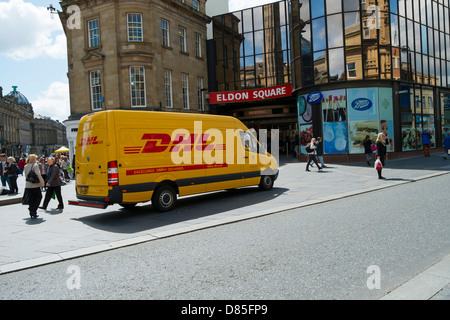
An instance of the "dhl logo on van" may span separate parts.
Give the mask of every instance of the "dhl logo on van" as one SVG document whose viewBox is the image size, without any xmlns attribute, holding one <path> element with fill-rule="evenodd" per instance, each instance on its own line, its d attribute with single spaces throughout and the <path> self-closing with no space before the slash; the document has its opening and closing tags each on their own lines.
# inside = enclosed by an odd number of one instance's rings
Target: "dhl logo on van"
<svg viewBox="0 0 450 320">
<path fill-rule="evenodd" d="M 185 134 L 181 133 L 176 135 L 174 141 L 169 134 L 155 133 L 149 133 L 142 136 L 142 140 L 148 140 L 144 146 L 124 147 L 124 153 L 127 154 L 154 153 L 162 153 L 169 149 L 169 152 L 192 151 L 195 144 L 195 150 L 200 151 L 226 150 L 226 144 L 216 144 L 208 142 L 209 134 Z"/>
<path fill-rule="evenodd" d="M 95 136 L 93 137 L 81 138 L 79 146 L 95 145 L 99 144 L 103 144 L 103 141 L 97 141 L 98 137 L 99 136 Z"/>
</svg>

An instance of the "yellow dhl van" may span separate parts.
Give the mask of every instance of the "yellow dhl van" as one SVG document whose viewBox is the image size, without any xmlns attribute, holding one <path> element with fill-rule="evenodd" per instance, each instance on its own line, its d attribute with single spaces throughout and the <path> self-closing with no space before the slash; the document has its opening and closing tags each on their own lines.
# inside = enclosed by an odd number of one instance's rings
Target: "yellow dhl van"
<svg viewBox="0 0 450 320">
<path fill-rule="evenodd" d="M 167 211 L 173 208 L 177 200 L 177 195 L 182 196 L 240 187 L 257 185 L 263 190 L 270 190 L 278 175 L 278 170 L 275 158 L 267 152 L 258 150 L 260 144 L 246 126 L 235 117 L 165 112 L 112 110 L 93 113 L 82 117 L 78 126 L 75 157 L 76 191 L 78 200 L 70 200 L 68 204 L 104 208 L 109 205 L 116 204 L 129 208 L 139 203 L 151 201 L 153 208 L 159 211 Z"/>
</svg>

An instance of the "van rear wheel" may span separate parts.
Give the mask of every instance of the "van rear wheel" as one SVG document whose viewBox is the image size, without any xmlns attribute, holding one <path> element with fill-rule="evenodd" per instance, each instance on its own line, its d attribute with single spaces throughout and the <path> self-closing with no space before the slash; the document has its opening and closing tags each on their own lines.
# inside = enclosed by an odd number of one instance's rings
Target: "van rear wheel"
<svg viewBox="0 0 450 320">
<path fill-rule="evenodd" d="M 259 183 L 259 188 L 264 191 L 266 191 L 271 190 L 274 184 L 274 180 L 273 176 L 265 175 L 263 176 L 261 176 L 260 185 Z"/>
<path fill-rule="evenodd" d="M 164 212 L 169 211 L 173 209 L 177 200 L 177 194 L 173 187 L 172 187 L 168 185 L 165 185 L 158 187 L 155 191 L 152 197 L 152 205 L 157 211 Z"/>
</svg>

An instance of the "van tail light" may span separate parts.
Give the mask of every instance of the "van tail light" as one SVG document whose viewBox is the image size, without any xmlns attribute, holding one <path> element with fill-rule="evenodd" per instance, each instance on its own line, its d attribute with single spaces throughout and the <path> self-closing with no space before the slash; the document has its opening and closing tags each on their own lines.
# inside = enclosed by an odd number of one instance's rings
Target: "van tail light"
<svg viewBox="0 0 450 320">
<path fill-rule="evenodd" d="M 118 168 L 117 161 L 111 161 L 109 162 L 108 163 L 108 186 L 118 186 L 119 184 Z"/>
</svg>

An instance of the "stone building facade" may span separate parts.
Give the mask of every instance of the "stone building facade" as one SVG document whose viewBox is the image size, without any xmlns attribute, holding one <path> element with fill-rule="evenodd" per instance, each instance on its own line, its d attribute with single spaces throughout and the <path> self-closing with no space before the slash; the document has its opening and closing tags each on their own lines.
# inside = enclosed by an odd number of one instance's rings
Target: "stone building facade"
<svg viewBox="0 0 450 320">
<path fill-rule="evenodd" d="M 33 107 L 26 97 L 18 91 L 16 86 L 13 86 L 13 90 L 4 97 L 2 87 L 0 87 L 0 151 L 8 156 L 19 157 L 24 154 L 34 153 L 48 155 L 63 145 L 67 145 L 66 130 L 65 126 L 61 123 L 50 118 L 34 114 Z"/>
</svg>

